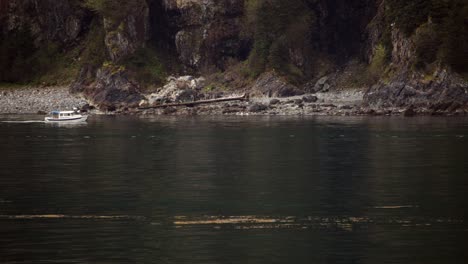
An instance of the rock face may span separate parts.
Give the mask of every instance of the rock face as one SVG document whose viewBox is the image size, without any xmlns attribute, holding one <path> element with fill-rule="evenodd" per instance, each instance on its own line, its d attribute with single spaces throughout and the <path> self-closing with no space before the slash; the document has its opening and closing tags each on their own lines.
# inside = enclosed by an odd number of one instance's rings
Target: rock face
<svg viewBox="0 0 468 264">
<path fill-rule="evenodd" d="M 377 108 L 382 107 L 411 107 L 436 111 L 451 112 L 461 109 L 468 109 L 468 82 L 445 70 L 440 70 L 433 75 L 429 81 L 422 77 L 402 75 L 395 77 L 389 84 L 380 83 L 370 88 L 364 97 L 365 103 Z"/>
<path fill-rule="evenodd" d="M 95 70 L 87 66 L 83 67 L 80 74 L 75 82 L 71 87 L 71 91 L 82 94 L 95 105 L 102 110 L 116 110 L 120 108 L 133 107 L 137 107 L 139 102 L 144 98 L 140 92 L 139 85 L 128 78 L 125 68 L 119 64 L 121 60 L 133 54 L 138 49 L 144 47 L 148 38 L 149 18 L 149 9 L 145 1 L 138 0 L 127 10 L 123 17 L 118 19 L 106 17 L 104 14 L 101 18 L 104 26 L 105 34 L 105 43 L 111 63 L 106 63 L 99 69 Z M 90 79 L 95 81 L 88 83 Z"/>
<path fill-rule="evenodd" d="M 196 69 L 223 68 L 225 63 L 228 58 L 237 56 L 242 48 L 243 41 L 240 37 L 240 33 L 242 18 L 244 0 L 223 0 L 219 1 L 209 0 L 198 1 L 192 0 L 165 0 L 164 5 L 168 12 L 172 12 L 172 16 L 177 28 L 177 32 L 175 35 L 175 43 L 180 60 L 188 69 Z"/>
<path fill-rule="evenodd" d="M 389 40 L 392 46 L 389 69 L 391 69 L 392 76 L 387 78 L 388 80 L 379 82 L 368 89 L 364 97 L 364 103 L 376 109 L 381 108 L 396 108 L 405 109 L 403 113 L 406 117 L 413 115 L 417 112 L 427 112 L 431 113 L 438 112 L 443 113 L 454 112 L 460 109 L 464 110 L 468 109 L 468 82 L 455 73 L 440 65 L 429 75 L 426 70 L 415 67 L 416 53 L 416 44 L 417 30 L 412 35 L 405 34 L 399 30 L 394 22 L 391 26 Z M 385 3 L 383 0 L 369 28 L 369 51 L 375 50 L 385 30 Z M 369 53 L 370 62 L 375 54 Z"/>
<path fill-rule="evenodd" d="M 105 43 L 109 54 L 112 61 L 118 61 L 134 53 L 137 49 L 145 46 L 149 36 L 149 8 L 143 1 L 141 4 L 135 6 L 130 9 L 125 17 L 117 23 L 111 19 L 104 17 L 103 20 L 104 28 L 106 32 Z"/>
<path fill-rule="evenodd" d="M 78 82 L 72 85 L 72 91 L 81 93 L 94 105 L 98 106 L 99 109 L 106 111 L 114 111 L 121 108 L 133 107 L 137 107 L 139 102 L 144 98 L 140 93 L 138 85 L 130 81 L 127 77 L 124 71 L 110 67 L 104 67 L 97 70 L 95 81 L 90 84 L 84 82 Z M 85 74 L 84 69 L 82 74 Z M 85 81 L 85 78 L 80 79 Z"/>
</svg>

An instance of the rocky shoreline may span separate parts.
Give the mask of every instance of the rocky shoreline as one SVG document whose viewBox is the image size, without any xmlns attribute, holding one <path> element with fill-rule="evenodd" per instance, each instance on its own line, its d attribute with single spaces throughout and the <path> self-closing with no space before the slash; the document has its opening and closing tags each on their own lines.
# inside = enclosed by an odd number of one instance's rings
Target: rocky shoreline
<svg viewBox="0 0 468 264">
<path fill-rule="evenodd" d="M 295 116 L 301 115 L 312 116 L 361 116 L 365 115 L 386 116 L 444 115 L 466 116 L 468 112 L 460 109 L 452 112 L 421 108 L 375 107 L 365 106 L 363 98 L 366 94 L 361 90 L 346 90 L 344 91 L 332 91 L 286 97 L 253 97 L 248 100 L 208 104 L 191 107 L 186 106 L 159 108 L 143 110 L 135 108 L 108 111 L 90 110 L 90 114 L 133 115 L 164 115 L 185 116 L 232 115 L 241 116 L 262 115 Z M 89 110 L 89 103 L 80 96 L 70 93 L 68 87 L 64 86 L 56 87 L 27 87 L 3 89 L 0 93 L 0 114 L 44 114 L 55 109 L 70 109 L 76 107 Z"/>
<path fill-rule="evenodd" d="M 174 107 L 160 108 L 138 111 L 139 114 L 146 115 L 236 115 L 240 116 L 259 115 L 278 115 L 285 116 L 308 115 L 357 115 L 364 114 L 361 108 L 363 97 L 363 91 L 351 91 L 320 93 L 286 97 L 252 97 L 247 100 L 210 104 L 191 107 Z"/>
</svg>

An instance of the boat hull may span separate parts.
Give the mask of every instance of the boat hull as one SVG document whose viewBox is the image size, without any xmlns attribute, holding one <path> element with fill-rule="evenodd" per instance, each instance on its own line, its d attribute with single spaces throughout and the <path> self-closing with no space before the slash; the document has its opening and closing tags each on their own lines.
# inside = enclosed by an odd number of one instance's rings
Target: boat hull
<svg viewBox="0 0 468 264">
<path fill-rule="evenodd" d="M 87 120 L 88 116 L 86 114 L 85 116 L 81 116 L 62 118 L 57 118 L 47 117 L 45 118 L 45 122 L 61 123 L 68 122 L 84 122 Z"/>
</svg>

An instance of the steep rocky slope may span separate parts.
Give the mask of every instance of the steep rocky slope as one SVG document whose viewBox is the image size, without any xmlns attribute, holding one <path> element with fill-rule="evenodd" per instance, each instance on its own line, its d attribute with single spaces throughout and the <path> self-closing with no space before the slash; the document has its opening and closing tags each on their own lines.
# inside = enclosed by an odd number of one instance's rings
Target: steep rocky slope
<svg viewBox="0 0 468 264">
<path fill-rule="evenodd" d="M 110 110 L 137 106 L 144 97 L 142 93 L 154 91 L 163 86 L 168 76 L 189 74 L 206 77 L 204 91 L 221 92 L 240 90 L 259 96 L 289 96 L 303 93 L 351 88 L 366 90 L 365 103 L 372 107 L 430 108 L 439 111 L 453 111 L 466 108 L 468 95 L 466 79 L 467 66 L 468 4 L 455 0 L 446 1 L 360 0 L 347 1 L 327 0 L 137 0 L 133 1 L 109 0 L 0 0 L 0 81 L 54 84 L 58 82 L 71 82 L 71 91 L 83 94 L 93 105 Z"/>
</svg>

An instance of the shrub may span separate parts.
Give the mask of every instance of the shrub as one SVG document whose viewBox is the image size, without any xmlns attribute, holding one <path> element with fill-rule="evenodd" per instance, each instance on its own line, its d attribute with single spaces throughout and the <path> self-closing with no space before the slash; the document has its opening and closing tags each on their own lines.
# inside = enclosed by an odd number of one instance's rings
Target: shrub
<svg viewBox="0 0 468 264">
<path fill-rule="evenodd" d="M 145 86 L 159 85 L 163 84 L 167 76 L 166 69 L 160 55 L 156 51 L 156 49 L 149 47 L 147 48 L 141 48 L 134 54 L 128 58 L 123 62 L 131 77 L 137 80 Z"/>
<path fill-rule="evenodd" d="M 416 30 L 414 41 L 415 41 L 415 64 L 416 68 L 420 69 L 436 61 L 440 46 L 442 42 L 434 24 L 430 24 L 426 23 Z"/>
<path fill-rule="evenodd" d="M 95 18 L 91 24 L 90 30 L 88 33 L 84 42 L 84 50 L 81 55 L 81 64 L 94 67 L 98 67 L 102 65 L 102 64 L 107 58 L 107 50 L 105 44 L 105 33 L 101 23 Z"/>
<path fill-rule="evenodd" d="M 379 44 L 375 49 L 373 57 L 368 69 L 369 75 L 369 81 L 373 82 L 377 80 L 384 74 L 387 62 L 387 52 L 385 46 L 381 44 Z"/>
<path fill-rule="evenodd" d="M 468 7 L 468 2 L 457 0 L 386 0 L 386 13 L 387 29 L 384 33 L 381 40 L 390 51 L 390 35 L 391 25 L 395 22 L 395 26 L 409 37 L 413 37 L 416 45 L 415 64 L 416 68 L 421 68 L 435 62 L 451 66 L 454 71 L 461 72 L 468 72 L 468 48 Z"/>
<path fill-rule="evenodd" d="M 315 20 L 314 11 L 308 8 L 305 2 L 301 0 L 282 1 L 280 0 L 245 0 L 246 17 L 244 34 L 250 34 L 254 42 L 248 61 L 251 72 L 251 76 L 255 77 L 267 69 L 274 69 L 285 75 L 303 75 L 297 73 L 298 67 L 292 67 L 289 56 L 290 49 L 295 49 L 303 51 L 311 48 L 310 37 L 310 31 Z"/>
</svg>

